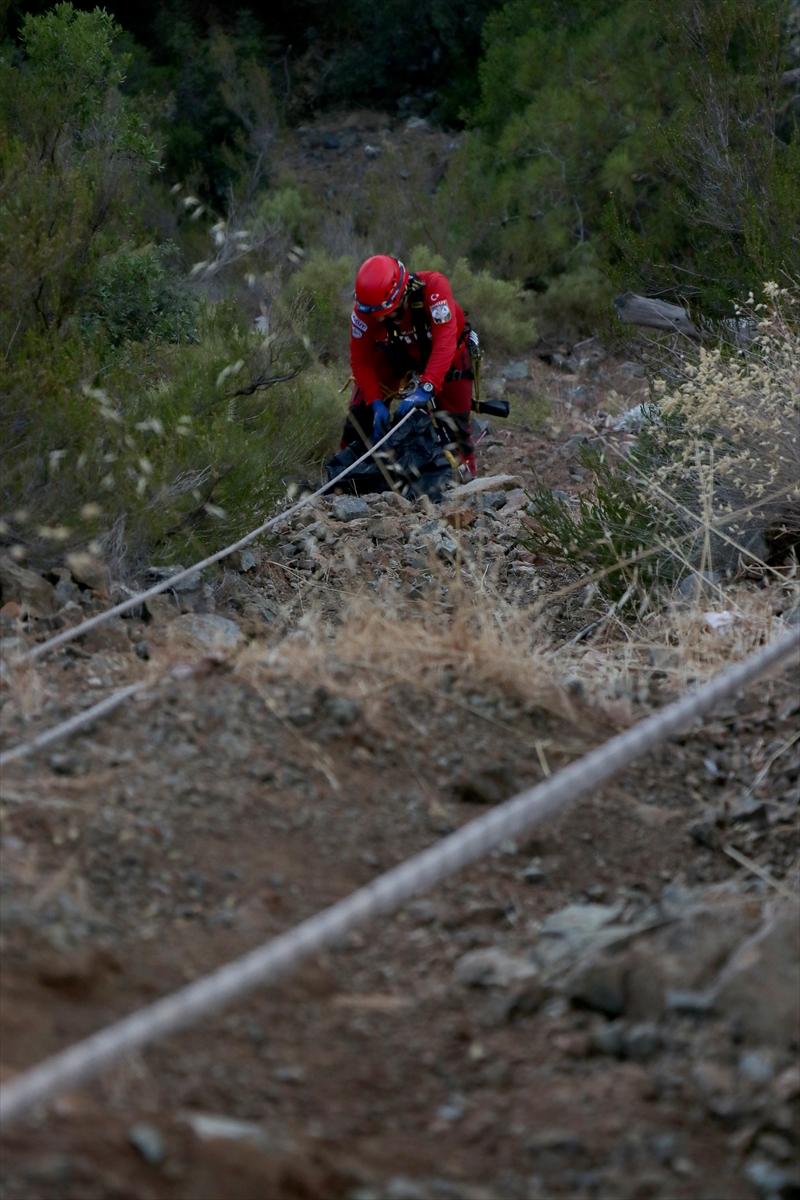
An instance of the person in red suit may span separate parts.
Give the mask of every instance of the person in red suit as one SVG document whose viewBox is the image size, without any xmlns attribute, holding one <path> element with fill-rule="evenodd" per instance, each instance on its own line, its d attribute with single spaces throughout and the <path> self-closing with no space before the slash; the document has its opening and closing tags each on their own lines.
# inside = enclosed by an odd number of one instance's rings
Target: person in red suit
<svg viewBox="0 0 800 1200">
<path fill-rule="evenodd" d="M 399 260 L 388 255 L 374 255 L 361 264 L 355 280 L 355 299 L 350 328 L 350 362 L 355 385 L 350 402 L 350 413 L 343 434 L 342 446 L 377 440 L 390 428 L 389 398 L 404 387 L 409 388 L 401 398 L 395 415 L 402 418 L 411 408 L 431 406 L 440 412 L 450 440 L 464 464 L 475 474 L 474 449 L 471 436 L 472 374 L 468 346 L 469 327 L 446 277 L 437 271 L 409 272 Z"/>
</svg>

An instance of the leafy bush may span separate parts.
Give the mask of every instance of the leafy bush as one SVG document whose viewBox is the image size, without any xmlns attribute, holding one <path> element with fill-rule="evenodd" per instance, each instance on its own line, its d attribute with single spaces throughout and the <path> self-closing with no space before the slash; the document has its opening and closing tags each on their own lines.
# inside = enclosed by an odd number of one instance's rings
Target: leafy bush
<svg viewBox="0 0 800 1200">
<path fill-rule="evenodd" d="M 747 351 L 731 354 L 723 347 L 702 351 L 684 365 L 684 380 L 669 390 L 662 387 L 663 400 L 649 410 L 649 420 L 626 457 L 612 466 L 597 449 L 582 448 L 581 463 L 594 473 L 593 489 L 572 506 L 543 490 L 535 498 L 533 519 L 524 540 L 527 546 L 567 562 L 592 575 L 599 572 L 598 589 L 617 603 L 627 593 L 638 597 L 674 582 L 687 569 L 735 571 L 742 560 L 752 566 L 774 555 L 778 561 L 800 543 L 800 297 L 768 283 L 765 302 L 757 307 L 757 334 Z"/>
<path fill-rule="evenodd" d="M 13 371 L 6 373 L 7 403 L 3 410 L 2 501 L 5 514 L 24 509 L 28 515 L 20 534 L 42 553 L 48 544 L 81 545 L 124 518 L 129 551 L 135 557 L 148 554 L 157 543 L 167 558 L 185 553 L 188 543 L 197 554 L 253 527 L 282 489 L 281 476 L 300 467 L 309 468 L 332 448 L 341 417 L 335 379 L 319 368 L 244 396 L 233 395 L 250 381 L 290 374 L 261 335 L 247 330 L 233 305 L 216 304 L 199 310 L 196 343 L 127 344 L 128 355 L 119 356 L 98 373 L 99 362 L 81 338 L 61 340 L 49 355 L 42 355 L 42 336 L 32 331 L 26 335 Z M 34 410 L 27 400 L 32 388 L 38 400 Z"/>
<path fill-rule="evenodd" d="M 304 311 L 304 331 L 316 355 L 324 361 L 347 359 L 349 344 L 349 320 L 353 302 L 353 291 L 356 263 L 348 257 L 335 258 L 322 251 L 314 251 L 297 271 L 292 274 L 282 290 L 277 303 L 278 316 L 288 314 L 292 309 Z"/>
<path fill-rule="evenodd" d="M 445 274 L 452 285 L 454 296 L 478 333 L 485 351 L 496 356 L 522 353 L 536 341 L 536 328 L 531 313 L 534 298 L 528 293 L 521 292 L 518 283 L 493 277 L 488 270 L 473 271 L 466 259 L 458 259 L 450 271 L 442 256 L 432 253 L 426 246 L 417 246 L 410 252 L 409 265 L 412 270 L 436 270 Z"/>
<path fill-rule="evenodd" d="M 143 341 L 150 339 L 174 342 L 190 339 L 195 336 L 196 312 L 196 299 L 172 262 L 174 255 L 171 246 L 163 245 L 159 247 L 148 246 L 135 250 L 121 250 L 104 258 L 98 263 L 90 294 L 87 298 L 82 319 L 83 328 L 91 332 L 102 331 L 112 346 L 118 346 L 126 340 Z"/>
<path fill-rule="evenodd" d="M 471 131 L 454 154 L 436 205 L 447 229 L 447 253 L 463 254 L 504 274 L 516 274 L 540 292 L 584 274 L 577 287 L 593 318 L 603 292 L 585 288 L 587 266 L 611 274 L 619 286 L 699 297 L 707 310 L 717 315 L 763 278 L 800 270 L 800 139 L 797 134 L 797 109 L 780 79 L 789 62 L 782 0 L 726 0 L 714 5 L 687 0 L 659 9 L 636 0 L 512 0 L 485 22 L 480 100 L 474 111 Z"/>
<path fill-rule="evenodd" d="M 65 2 L 42 16 L 27 15 L 20 30 L 25 56 L 18 64 L 7 46 L 0 54 L 0 292 L 0 333 L 4 347 L 33 324 L 56 330 L 79 310 L 89 288 L 98 261 L 118 244 L 126 224 L 126 206 L 133 183 L 156 162 L 155 151 L 136 117 L 123 102 L 118 91 L 125 65 L 111 51 L 117 28 L 105 11 L 79 12 Z"/>
<path fill-rule="evenodd" d="M 257 218 L 269 226 L 275 226 L 294 242 L 303 245 L 308 243 L 316 223 L 311 201 L 295 186 L 284 186 L 266 191 L 260 199 L 257 208 Z"/>
<path fill-rule="evenodd" d="M 596 580 L 599 592 L 617 605 L 627 597 L 640 599 L 657 587 L 672 584 L 682 569 L 671 552 L 670 543 L 682 537 L 687 525 L 675 513 L 665 513 L 663 505 L 649 493 L 646 482 L 650 470 L 664 458 L 654 424 L 640 439 L 628 458 L 612 466 L 598 449 L 583 447 L 578 460 L 594 474 L 593 491 L 581 495 L 575 505 L 554 496 L 549 490 L 542 490 L 534 497 L 534 513 L 521 542 L 530 549 L 569 563 Z"/>
<path fill-rule="evenodd" d="M 6 521 L 40 559 L 100 537 L 124 522 L 130 555 L 146 556 L 157 543 L 167 555 L 192 549 L 199 554 L 257 523 L 280 489 L 283 472 L 311 464 L 333 446 L 340 407 L 334 380 L 319 368 L 303 373 L 309 362 L 299 305 L 271 333 L 254 332 L 243 309 L 227 296 L 219 273 L 253 253 L 254 238 L 218 227 L 217 258 L 201 267 L 214 278 L 217 302 L 202 302 L 178 273 L 170 246 L 150 246 L 134 215 L 135 186 L 156 159 L 153 147 L 119 91 L 124 69 L 111 50 L 117 28 L 105 12 L 85 13 L 63 3 L 44 15 L 23 19 L 24 58 L 0 58 L 0 166 L 0 332 L 3 405 L 0 415 L 0 497 Z M 274 235 L 275 248 L 284 251 L 286 230 Z"/>
</svg>

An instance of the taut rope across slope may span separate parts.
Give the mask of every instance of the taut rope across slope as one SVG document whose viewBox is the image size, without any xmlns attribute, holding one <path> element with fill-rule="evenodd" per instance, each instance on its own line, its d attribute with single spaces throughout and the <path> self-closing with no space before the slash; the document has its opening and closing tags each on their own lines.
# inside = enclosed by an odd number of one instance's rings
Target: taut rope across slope
<svg viewBox="0 0 800 1200">
<path fill-rule="evenodd" d="M 722 700 L 788 659 L 800 650 L 800 629 L 794 629 L 742 662 L 725 669 L 708 683 L 608 742 L 543 782 L 513 798 L 277 938 L 191 984 L 57 1054 L 0 1088 L 0 1125 L 12 1122 L 40 1103 L 52 1100 L 58 1093 L 84 1083 L 127 1054 L 194 1023 L 259 986 L 276 981 L 309 956 L 331 945 L 358 925 L 399 908 L 404 902 L 479 858 L 507 838 L 516 835 L 557 812 L 692 723 Z"/>
</svg>

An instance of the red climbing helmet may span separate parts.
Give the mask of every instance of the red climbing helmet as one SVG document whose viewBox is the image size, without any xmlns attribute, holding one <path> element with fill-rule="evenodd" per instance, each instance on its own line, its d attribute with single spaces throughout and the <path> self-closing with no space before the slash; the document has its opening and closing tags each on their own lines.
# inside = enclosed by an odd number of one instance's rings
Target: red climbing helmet
<svg viewBox="0 0 800 1200">
<path fill-rule="evenodd" d="M 407 270 L 400 261 L 388 255 L 376 255 L 367 259 L 358 270 L 355 283 L 356 308 L 362 314 L 387 313 L 395 309 L 401 302 L 409 276 Z"/>
</svg>

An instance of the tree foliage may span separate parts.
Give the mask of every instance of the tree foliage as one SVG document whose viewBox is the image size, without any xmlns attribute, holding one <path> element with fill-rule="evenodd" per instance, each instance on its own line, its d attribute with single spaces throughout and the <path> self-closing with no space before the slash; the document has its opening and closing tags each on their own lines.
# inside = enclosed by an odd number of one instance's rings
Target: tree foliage
<svg viewBox="0 0 800 1200">
<path fill-rule="evenodd" d="M 621 282 L 700 296 L 712 306 L 727 302 L 781 269 L 796 270 L 800 261 L 800 154 L 796 126 L 780 87 L 787 54 L 786 5 L 777 0 L 681 0 L 666 11 L 637 0 L 513 0 L 486 20 L 480 96 L 470 133 L 451 166 L 442 204 L 450 216 L 453 241 L 483 261 L 526 276 L 529 285 L 543 290 L 559 277 L 610 269 Z"/>
</svg>

